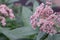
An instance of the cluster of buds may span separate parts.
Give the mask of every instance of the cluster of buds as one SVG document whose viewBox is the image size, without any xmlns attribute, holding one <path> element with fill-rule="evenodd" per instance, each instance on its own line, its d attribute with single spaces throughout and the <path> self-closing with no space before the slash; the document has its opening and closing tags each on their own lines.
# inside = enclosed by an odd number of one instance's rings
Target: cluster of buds
<svg viewBox="0 0 60 40">
<path fill-rule="evenodd" d="M 44 3 L 39 4 L 41 5 L 37 7 L 35 13 L 30 17 L 33 30 L 34 28 L 35 30 L 37 26 L 41 29 L 39 30 L 47 33 L 50 34 L 50 35 L 58 33 L 57 32 L 56 27 L 54 25 L 58 24 L 59 26 L 60 22 L 60 13 L 58 12 L 54 12 L 52 8 L 51 9 L 51 4 L 53 3 L 50 2 L 46 2 L 46 6 Z"/>
<path fill-rule="evenodd" d="M 4 4 L 0 4 L 0 20 L 2 24 L 2 26 L 5 26 L 6 25 L 6 21 L 5 17 L 9 17 L 10 19 L 14 19 L 15 17 L 13 13 L 12 9 L 11 9 Z"/>
</svg>

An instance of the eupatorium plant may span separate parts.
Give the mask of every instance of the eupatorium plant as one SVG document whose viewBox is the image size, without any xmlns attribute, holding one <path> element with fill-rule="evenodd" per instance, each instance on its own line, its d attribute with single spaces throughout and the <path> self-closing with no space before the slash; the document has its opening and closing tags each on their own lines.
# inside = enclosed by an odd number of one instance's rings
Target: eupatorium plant
<svg viewBox="0 0 60 40">
<path fill-rule="evenodd" d="M 3 26 L 7 25 L 6 24 L 6 20 L 5 17 L 9 17 L 11 19 L 15 18 L 14 14 L 13 13 L 12 9 L 11 9 L 4 4 L 0 4 L 0 20 Z"/>
<path fill-rule="evenodd" d="M 52 8 L 51 7 L 51 3 L 52 5 L 51 1 L 47 1 L 46 4 L 46 5 L 43 3 L 39 4 L 41 5 L 37 7 L 35 13 L 32 15 L 30 19 L 31 19 L 32 28 L 35 29 L 36 29 L 37 25 L 39 27 L 40 31 L 46 32 L 47 33 L 51 35 L 54 34 L 58 33 L 57 32 L 55 25 L 58 24 L 59 26 L 60 22 L 60 13 L 58 12 L 54 12 Z"/>
</svg>

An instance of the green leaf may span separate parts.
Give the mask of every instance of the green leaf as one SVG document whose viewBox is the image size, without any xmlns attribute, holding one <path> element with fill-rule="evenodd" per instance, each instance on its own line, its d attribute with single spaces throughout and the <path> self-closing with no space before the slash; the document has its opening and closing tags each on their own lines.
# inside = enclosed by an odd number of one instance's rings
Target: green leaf
<svg viewBox="0 0 60 40">
<path fill-rule="evenodd" d="M 17 1 L 19 0 L 9 0 L 8 3 L 12 3 Z"/>
<path fill-rule="evenodd" d="M 0 33 L 0 40 L 9 40 L 4 34 Z"/>
<path fill-rule="evenodd" d="M 0 32 L 2 33 L 10 39 L 17 39 L 17 37 L 13 34 L 12 33 L 10 30 L 0 27 Z"/>
<path fill-rule="evenodd" d="M 36 0 L 33 4 L 33 12 L 37 9 L 35 8 L 39 6 L 39 4 Z"/>
<path fill-rule="evenodd" d="M 31 27 L 20 27 L 22 28 L 17 28 L 13 30 L 12 31 L 12 32 L 15 36 L 19 38 L 23 38 L 27 36 L 33 35 L 37 33 L 37 31 L 32 29 Z"/>
<path fill-rule="evenodd" d="M 9 4 L 8 7 L 11 8 L 13 7 L 13 4 Z"/>
<path fill-rule="evenodd" d="M 22 12 L 21 14 L 22 10 L 22 6 L 15 6 L 14 8 L 15 14 L 16 22 L 20 28 L 20 26 L 24 26 L 22 19 Z"/>
<path fill-rule="evenodd" d="M 28 8 L 27 7 L 23 7 L 22 10 L 22 18 L 25 26 L 31 26 L 30 21 L 30 16 L 32 15 L 32 11 Z"/>
<path fill-rule="evenodd" d="M 28 0 L 26 3 L 27 6 L 29 3 L 33 3 L 37 0 Z"/>
<path fill-rule="evenodd" d="M 25 27 L 17 28 L 13 30 L 10 30 L 0 27 L 0 32 L 2 33 L 7 37 L 12 40 L 13 38 L 13 40 L 21 38 L 26 38 L 31 35 L 33 35 L 37 33 L 37 31 L 32 29 L 31 27 Z"/>
<path fill-rule="evenodd" d="M 34 39 L 24 38 L 21 38 L 19 39 L 16 40 L 32 40 Z"/>
<path fill-rule="evenodd" d="M 42 32 L 40 31 L 37 36 L 36 40 L 43 40 L 49 35 L 44 32 Z"/>
<path fill-rule="evenodd" d="M 55 40 L 55 36 L 53 35 L 48 35 L 48 40 Z"/>
<path fill-rule="evenodd" d="M 9 0 L 0 0 L 0 3 L 2 3 L 6 4 L 7 2 L 7 5 Z"/>
<path fill-rule="evenodd" d="M 57 34 L 53 35 L 52 36 L 50 35 L 48 36 L 48 40 L 60 40 L 60 34 Z"/>
</svg>

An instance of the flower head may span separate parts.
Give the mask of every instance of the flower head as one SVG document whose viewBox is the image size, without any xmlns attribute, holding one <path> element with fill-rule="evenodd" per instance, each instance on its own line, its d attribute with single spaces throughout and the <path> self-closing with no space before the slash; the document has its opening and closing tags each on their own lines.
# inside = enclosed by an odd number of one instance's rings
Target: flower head
<svg viewBox="0 0 60 40">
<path fill-rule="evenodd" d="M 0 15 L 1 13 L 0 18 L 1 22 L 4 27 L 6 24 L 5 16 L 6 17 L 9 17 L 10 19 L 14 19 L 15 17 L 13 13 L 12 9 L 11 9 L 4 4 L 1 4 L 0 7 Z M 2 16 L 3 14 L 4 16 L 4 17 Z"/>
<path fill-rule="evenodd" d="M 37 26 L 41 29 L 39 30 L 47 33 L 51 35 L 54 34 L 58 33 L 57 32 L 57 31 L 54 25 L 58 24 L 59 26 L 60 24 L 60 12 L 54 12 L 52 8 L 51 7 L 51 2 L 46 2 L 46 5 L 42 3 L 43 4 L 39 4 L 41 5 L 37 7 L 35 13 L 31 16 L 30 20 L 31 19 L 32 28 L 35 29 L 36 29 Z M 45 6 L 44 7 L 44 5 L 45 5 Z"/>
</svg>

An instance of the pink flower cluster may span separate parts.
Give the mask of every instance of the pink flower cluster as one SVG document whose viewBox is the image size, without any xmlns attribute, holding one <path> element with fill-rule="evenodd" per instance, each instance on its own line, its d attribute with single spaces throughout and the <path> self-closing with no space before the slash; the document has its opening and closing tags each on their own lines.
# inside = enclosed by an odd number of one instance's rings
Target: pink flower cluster
<svg viewBox="0 0 60 40">
<path fill-rule="evenodd" d="M 57 22 L 59 26 L 60 22 L 60 13 L 58 12 L 54 12 L 52 8 L 51 7 L 51 2 L 46 2 L 47 4 L 46 5 L 43 3 L 39 4 L 41 5 L 37 7 L 35 13 L 30 17 L 33 30 L 34 29 L 36 29 L 37 25 L 39 27 L 41 31 L 45 32 L 51 35 L 54 34 L 58 33 L 57 32 L 57 31 L 54 25 L 56 25 Z"/>
<path fill-rule="evenodd" d="M 0 4 L 0 19 L 3 26 L 5 26 L 6 25 L 6 20 L 5 17 L 9 17 L 11 19 L 15 18 L 15 17 L 11 8 L 11 9 L 4 4 Z M 2 17 L 5 16 L 5 17 Z M 2 15 L 3 15 L 3 16 Z"/>
</svg>

